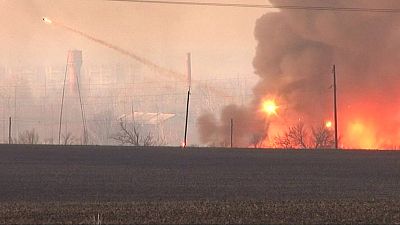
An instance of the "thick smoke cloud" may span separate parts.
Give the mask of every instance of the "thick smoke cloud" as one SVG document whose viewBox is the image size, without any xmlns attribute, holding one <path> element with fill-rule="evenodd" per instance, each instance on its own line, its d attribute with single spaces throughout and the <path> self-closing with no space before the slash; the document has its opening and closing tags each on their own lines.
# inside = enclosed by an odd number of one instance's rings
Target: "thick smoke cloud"
<svg viewBox="0 0 400 225">
<path fill-rule="evenodd" d="M 267 13 L 257 20 L 255 31 L 255 37 L 258 42 L 256 55 L 253 61 L 255 72 L 261 80 L 254 88 L 254 102 L 246 108 L 228 106 L 222 113 L 220 123 L 212 122 L 214 132 L 207 132 L 210 116 L 204 117 L 199 125 L 204 142 L 209 144 L 211 139 L 225 140 L 226 120 L 227 115 L 245 115 L 247 123 L 236 134 L 242 138 L 252 136 L 246 132 L 263 132 L 263 136 L 267 138 L 269 130 L 262 126 L 253 126 L 262 120 L 271 126 L 275 124 L 288 125 L 300 120 L 310 125 L 318 124 L 332 117 L 332 65 L 336 63 L 338 80 L 339 122 L 339 130 L 345 147 L 370 147 L 400 145 L 400 119 L 400 67 L 400 13 L 349 12 L 297 10 L 283 10 L 279 12 Z M 319 6 L 373 8 L 400 8 L 400 1 L 395 0 L 387 1 L 357 1 L 337 0 L 325 1 L 311 0 L 301 2 L 305 6 Z M 257 110 L 265 96 L 275 96 L 280 102 L 280 118 L 264 118 Z M 272 1 L 274 5 L 293 5 L 293 1 Z M 370 139 L 370 146 L 365 146 L 360 142 L 352 139 Z M 252 141 L 248 137 L 246 141 L 242 140 L 241 145 L 247 145 Z"/>
<path fill-rule="evenodd" d="M 254 138 L 259 138 L 265 134 L 266 126 L 262 118 L 255 118 L 252 112 L 255 110 L 247 107 L 242 107 L 234 105 L 229 105 L 223 109 L 219 123 L 216 117 L 210 113 L 206 113 L 199 117 L 198 122 L 200 129 L 200 140 L 204 143 L 211 145 L 222 146 L 230 146 L 230 140 L 231 118 L 233 121 L 234 130 L 233 134 L 234 146 L 245 146 L 251 143 Z"/>
</svg>

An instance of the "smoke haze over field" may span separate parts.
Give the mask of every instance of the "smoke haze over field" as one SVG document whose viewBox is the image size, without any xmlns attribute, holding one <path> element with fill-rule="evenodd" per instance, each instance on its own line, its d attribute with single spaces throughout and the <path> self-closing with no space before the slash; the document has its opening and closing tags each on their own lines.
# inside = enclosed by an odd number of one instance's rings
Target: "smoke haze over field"
<svg viewBox="0 0 400 225">
<path fill-rule="evenodd" d="M 89 119 L 98 122 L 95 115 L 108 115 L 112 118 L 132 111 L 165 112 L 183 116 L 186 89 L 185 82 L 165 78 L 151 69 L 114 50 L 98 44 L 94 40 L 101 40 L 121 50 L 150 60 L 157 67 L 170 69 L 184 75 L 186 53 L 191 51 L 193 58 L 193 80 L 209 79 L 221 92 L 233 94 L 227 97 L 210 96 L 207 91 L 193 91 L 191 106 L 190 132 L 199 126 L 199 136 L 204 144 L 215 145 L 227 145 L 229 141 L 230 119 L 234 119 L 234 142 L 236 146 L 249 146 L 260 140 L 268 141 L 287 127 L 300 121 L 309 126 L 316 126 L 333 119 L 332 76 L 332 64 L 337 65 L 339 120 L 339 132 L 342 147 L 383 148 L 400 145 L 400 84 L 400 13 L 391 13 L 290 10 L 267 12 L 263 9 L 254 9 L 166 5 L 105 1 L 52 1 L 42 0 L 22 1 L 2 0 L 0 5 L 0 80 L 3 85 L 0 90 L 3 141 L 6 140 L 8 116 L 17 117 L 16 128 L 42 126 L 42 130 L 51 130 L 42 122 L 49 118 L 56 122 L 59 106 L 60 90 L 67 51 L 73 49 L 83 50 L 82 78 L 84 98 Z M 400 9 L 399 0 L 322 0 L 300 1 L 302 6 L 319 6 Z M 92 41 L 60 27 L 45 25 L 41 19 L 44 15 L 70 28 L 93 37 Z M 266 114 L 260 105 L 271 98 L 277 103 L 276 113 Z M 297 0 L 270 0 L 273 5 L 289 5 L 300 4 Z M 245 1 L 220 0 L 227 3 L 267 4 L 264 0 Z M 227 82 L 236 82 L 247 91 L 258 80 L 251 93 L 230 87 Z M 257 76 L 249 77 L 249 83 L 238 78 L 242 75 L 252 75 L 253 71 Z M 208 110 L 213 112 L 204 114 L 194 123 L 201 110 Z M 237 103 L 225 107 L 218 118 L 217 113 L 221 107 L 233 102 Z M 238 76 L 237 80 L 224 81 L 229 76 Z M 180 130 L 176 130 L 173 135 L 180 138 Z M 216 84 L 218 78 L 224 82 Z"/>
<path fill-rule="evenodd" d="M 226 141 L 228 120 L 229 116 L 246 115 L 240 130 L 235 131 L 237 136 L 244 137 L 237 145 L 248 146 L 251 142 L 252 134 L 246 133 L 251 130 L 256 133 L 262 133 L 265 138 L 273 136 L 282 131 L 282 127 L 292 125 L 298 121 L 311 125 L 321 124 L 333 117 L 332 82 L 332 65 L 336 63 L 338 81 L 339 129 L 343 147 L 364 148 L 380 148 L 400 146 L 400 130 L 400 14 L 392 13 L 350 12 L 326 11 L 284 10 L 277 12 L 264 14 L 256 23 L 255 36 L 258 42 L 256 54 L 253 62 L 255 70 L 260 80 L 253 90 L 255 97 L 251 106 L 241 107 L 229 106 L 222 113 L 220 123 L 211 123 L 206 121 L 218 119 L 206 115 L 199 124 L 204 143 L 211 143 L 207 130 L 219 131 L 216 143 Z M 311 0 L 301 2 L 305 6 L 319 6 L 373 8 L 400 8 L 400 2 L 396 0 L 386 1 L 351 1 L 339 0 L 323 1 Z M 260 105 L 264 98 L 276 98 L 280 113 L 275 117 L 267 117 L 260 112 Z M 294 1 L 270 1 L 276 5 L 293 5 Z M 260 120 L 270 126 L 259 126 Z"/>
<path fill-rule="evenodd" d="M 177 6 L 150 4 L 139 4 L 123 2 L 64 0 L 57 1 L 37 0 L 24 1 L 2 0 L 0 4 L 0 46 L 2 50 L 0 54 L 0 64 L 11 65 L 65 64 L 65 53 L 70 49 L 82 49 L 86 63 L 116 63 L 131 62 L 130 59 L 118 53 L 59 28 L 46 26 L 41 19 L 45 16 L 105 41 L 136 53 L 168 68 L 181 72 L 185 72 L 185 60 L 187 52 L 191 52 L 196 60 L 193 69 L 198 77 L 210 76 L 219 73 L 232 73 L 251 72 L 251 57 L 254 53 L 254 38 L 251 34 L 256 19 L 262 14 L 265 10 L 247 10 L 203 7 Z M 264 0 L 255 0 L 251 3 L 264 3 Z M 228 63 L 235 63 L 238 67 L 232 68 Z M 209 18 L 213 18 L 212 23 Z"/>
<path fill-rule="evenodd" d="M 252 58 L 254 54 L 255 39 L 252 34 L 256 19 L 266 12 L 262 9 L 242 10 L 242 9 L 119 2 L 114 1 L 46 0 L 30 0 L 26 1 L 0 0 L 0 83 L 0 142 L 4 143 L 8 141 L 8 120 L 11 115 L 13 122 L 12 137 L 17 138 L 19 133 L 35 128 L 41 139 L 52 139 L 58 128 L 58 121 L 67 53 L 70 50 L 81 50 L 83 55 L 82 71 L 80 79 L 84 106 L 89 126 L 89 131 L 94 137 L 96 132 L 102 133 L 98 139 L 90 138 L 97 144 L 109 144 L 110 135 L 118 128 L 117 118 L 137 112 L 176 114 L 170 125 L 173 129 L 162 132 L 160 127 L 153 128 L 163 136 L 172 138 L 168 145 L 179 145 L 183 135 L 184 107 L 186 95 L 186 54 L 191 51 L 193 58 L 193 84 L 191 113 L 189 123 L 189 144 L 198 144 L 195 120 L 202 108 L 220 108 L 228 102 L 247 101 L 246 97 L 239 96 L 248 93 L 253 85 L 252 76 Z M 232 83 L 244 76 L 248 83 L 240 87 L 246 91 L 239 90 Z M 72 116 L 71 121 L 65 121 L 66 124 L 81 124 L 80 119 Z M 58 22 L 50 25 L 42 21 L 43 16 Z M 215 93 L 225 93 L 228 89 L 230 96 L 217 98 Z M 217 84 L 225 89 L 212 90 L 210 83 Z M 251 3 L 260 4 L 265 0 L 252 0 Z M 246 0 L 235 0 L 235 2 L 249 2 Z M 231 0 L 222 0 L 219 2 L 234 2 Z"/>
</svg>

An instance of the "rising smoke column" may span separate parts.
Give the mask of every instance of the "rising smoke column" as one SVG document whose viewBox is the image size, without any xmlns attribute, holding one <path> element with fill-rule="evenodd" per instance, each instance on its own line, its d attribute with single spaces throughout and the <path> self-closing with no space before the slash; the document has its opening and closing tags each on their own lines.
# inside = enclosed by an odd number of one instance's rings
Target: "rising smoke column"
<svg viewBox="0 0 400 225">
<path fill-rule="evenodd" d="M 339 130 L 343 147 L 362 148 L 381 148 L 395 146 L 400 146 L 400 33 L 400 14 L 390 13 L 289 10 L 283 10 L 279 12 L 268 13 L 257 20 L 255 31 L 255 37 L 258 43 L 253 64 L 260 81 L 253 89 L 255 97 L 251 105 L 246 107 L 249 123 L 243 123 L 248 126 L 240 129 L 244 132 L 262 132 L 265 137 L 275 135 L 273 127 L 281 127 L 291 125 L 299 120 L 311 126 L 321 123 L 328 118 L 332 118 L 332 78 L 331 69 L 333 64 L 337 65 L 338 78 Z M 400 8 L 400 1 L 329 0 L 325 1 L 311 0 L 302 2 L 302 6 L 320 6 L 370 8 Z M 263 118 L 257 110 L 265 97 L 272 95 L 279 99 L 281 105 L 280 116 L 276 118 Z M 226 114 L 236 114 L 245 108 L 228 106 L 222 113 L 220 122 L 213 125 L 217 131 L 226 126 L 227 122 L 223 119 Z M 207 117 L 203 116 L 199 125 L 202 139 L 206 144 L 210 138 L 206 131 Z M 270 1 L 275 5 L 293 5 L 293 1 Z M 224 139 L 226 131 L 212 133 L 214 138 Z M 271 126 L 253 127 L 261 120 Z M 252 136 L 247 133 L 239 133 L 238 136 Z"/>
</svg>

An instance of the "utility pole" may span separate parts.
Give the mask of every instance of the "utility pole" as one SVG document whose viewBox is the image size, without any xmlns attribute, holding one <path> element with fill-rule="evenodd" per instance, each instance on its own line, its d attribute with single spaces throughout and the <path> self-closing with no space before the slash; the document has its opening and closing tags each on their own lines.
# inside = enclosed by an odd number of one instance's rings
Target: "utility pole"
<svg viewBox="0 0 400 225">
<path fill-rule="evenodd" d="M 13 115 L 14 119 L 15 120 L 17 121 L 17 89 L 18 81 L 15 85 L 14 90 L 14 117 Z M 19 125 L 15 126 L 16 130 L 17 134 L 19 130 L 18 127 L 18 126 Z"/>
<path fill-rule="evenodd" d="M 186 147 L 187 145 L 187 138 L 188 120 L 189 108 L 191 85 L 191 55 L 189 52 L 187 55 L 187 72 L 188 78 L 187 76 L 188 82 L 188 89 L 187 96 L 186 111 L 185 128 L 184 136 L 184 140 L 183 147 Z"/>
<path fill-rule="evenodd" d="M 230 147 L 233 148 L 233 120 L 231 117 L 230 122 Z"/>
<path fill-rule="evenodd" d="M 187 136 L 188 120 L 189 107 L 190 97 L 190 86 L 189 89 L 187 93 L 187 97 L 186 110 L 185 128 L 184 139 L 184 147 L 188 146 L 187 145 Z"/>
<path fill-rule="evenodd" d="M 12 129 L 11 131 L 12 127 L 12 120 L 10 116 L 9 118 L 9 144 L 12 144 L 12 140 L 11 133 Z"/>
<path fill-rule="evenodd" d="M 333 80 L 334 98 L 334 115 L 335 131 L 335 149 L 338 149 L 338 126 L 337 109 L 337 94 L 336 77 L 336 68 L 334 64 L 333 67 Z"/>
<path fill-rule="evenodd" d="M 61 144 L 61 134 L 62 122 L 63 108 L 64 104 L 65 90 L 66 81 L 68 69 L 69 56 L 68 54 L 67 61 L 67 66 L 66 64 L 64 79 L 62 93 L 61 105 L 59 121 L 59 129 L 58 142 L 60 146 Z"/>
<path fill-rule="evenodd" d="M 79 82 L 79 78 L 77 74 L 76 79 L 77 84 L 79 99 L 81 111 L 82 122 L 83 128 L 83 144 L 86 145 L 87 145 L 88 141 L 88 137 L 86 121 L 85 113 L 83 104 L 82 99 L 80 87 Z"/>
<path fill-rule="evenodd" d="M 133 134 L 135 129 L 136 129 L 136 125 L 135 120 L 134 112 L 133 99 L 131 102 L 131 118 L 132 126 L 132 130 Z M 126 121 L 125 122 L 126 124 Z"/>
</svg>

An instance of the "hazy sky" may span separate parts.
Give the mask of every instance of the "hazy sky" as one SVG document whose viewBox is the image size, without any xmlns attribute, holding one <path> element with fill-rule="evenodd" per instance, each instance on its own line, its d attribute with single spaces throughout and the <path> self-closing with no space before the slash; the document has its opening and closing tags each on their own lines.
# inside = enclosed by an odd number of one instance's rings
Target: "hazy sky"
<svg viewBox="0 0 400 225">
<path fill-rule="evenodd" d="M 253 34 L 256 19 L 265 13 L 265 9 L 252 9 L 240 8 L 166 5 L 90 0 L 85 1 L 69 0 L 58 1 L 40 0 L 23 1 L 4 0 L 0 2 L 0 64 L 11 65 L 21 65 L 64 64 L 66 60 L 66 53 L 68 49 L 82 49 L 85 63 L 90 64 L 127 63 L 130 59 L 114 51 L 61 28 L 44 24 L 41 19 L 44 16 L 126 49 L 151 60 L 160 65 L 184 72 L 186 52 L 193 53 L 193 76 L 203 78 L 218 74 L 225 76 L 253 73 L 252 62 L 255 52 L 256 43 Z M 219 1 L 217 2 L 264 4 L 266 0 Z"/>
</svg>

